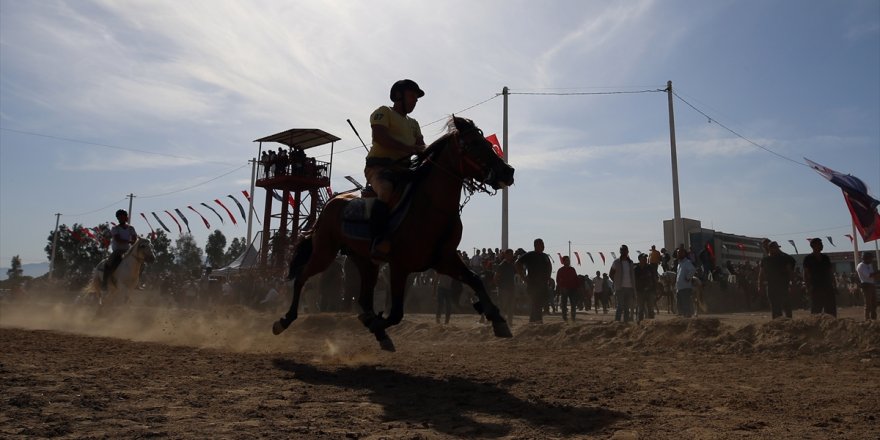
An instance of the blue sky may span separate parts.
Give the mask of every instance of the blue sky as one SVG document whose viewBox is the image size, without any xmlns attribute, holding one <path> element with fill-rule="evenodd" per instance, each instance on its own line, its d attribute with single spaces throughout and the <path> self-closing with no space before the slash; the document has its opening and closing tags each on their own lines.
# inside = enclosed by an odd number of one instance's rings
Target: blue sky
<svg viewBox="0 0 880 440">
<path fill-rule="evenodd" d="M 632 91 L 663 88 L 669 79 L 680 97 L 748 139 L 798 162 L 804 157 L 863 179 L 875 192 L 880 184 L 880 4 L 876 1 L 511 1 L 379 1 L 151 2 L 65 1 L 0 1 L 0 265 L 19 254 L 25 263 L 45 261 L 43 246 L 59 211 L 62 223 L 94 225 L 112 220 L 115 209 L 128 207 L 124 195 L 134 192 L 135 227 L 149 232 L 137 213 L 181 209 L 248 189 L 250 174 L 246 161 L 257 153 L 253 139 L 291 128 L 319 128 L 339 136 L 333 170 L 333 189 L 349 189 L 345 174 L 362 180 L 364 151 L 345 121 L 350 118 L 363 136 L 369 134 L 368 114 L 387 101 L 388 87 L 399 78 L 413 78 L 427 93 L 412 115 L 424 125 L 455 112 L 473 119 L 488 134 L 502 132 L 502 99 L 498 97 L 461 113 L 510 86 L 510 162 L 516 169 L 516 183 L 510 191 L 510 244 L 529 249 L 534 237 L 543 237 L 551 254 L 573 251 L 609 254 L 625 242 L 638 251 L 662 242 L 662 220 L 673 217 L 666 93 L 549 96 L 516 93 Z M 806 237 L 832 235 L 840 250 L 852 228 L 840 191 L 807 167 L 773 155 L 736 136 L 676 99 L 675 110 L 682 214 L 723 232 L 775 238 L 791 253 L 788 238 L 806 250 Z M 462 249 L 500 246 L 500 196 L 476 195 L 465 209 Z M 190 218 L 196 240 L 203 246 L 210 232 Z M 246 235 L 244 225 L 219 227 L 229 238 Z M 439 123 L 422 128 L 429 141 L 441 135 Z M 217 217 L 205 211 L 213 231 Z M 318 155 L 329 154 L 329 148 L 311 150 Z M 582 271 L 597 269 L 586 261 Z"/>
</svg>

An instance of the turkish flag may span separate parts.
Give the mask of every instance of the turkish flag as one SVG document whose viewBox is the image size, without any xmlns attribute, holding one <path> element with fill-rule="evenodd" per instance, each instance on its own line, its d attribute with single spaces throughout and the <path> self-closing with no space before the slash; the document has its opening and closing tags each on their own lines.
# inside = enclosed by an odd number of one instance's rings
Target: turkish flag
<svg viewBox="0 0 880 440">
<path fill-rule="evenodd" d="M 492 135 L 486 137 L 487 142 L 488 141 L 492 144 L 493 150 L 499 157 L 504 158 L 504 154 L 503 151 L 500 146 L 500 143 L 497 138 L 496 134 L 492 134 Z"/>
</svg>

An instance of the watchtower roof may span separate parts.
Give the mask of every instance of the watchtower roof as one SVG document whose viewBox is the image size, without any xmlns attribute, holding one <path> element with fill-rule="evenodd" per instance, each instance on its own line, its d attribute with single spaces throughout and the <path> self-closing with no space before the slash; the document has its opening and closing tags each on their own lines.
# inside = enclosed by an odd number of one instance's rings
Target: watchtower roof
<svg viewBox="0 0 880 440">
<path fill-rule="evenodd" d="M 303 150 L 331 143 L 341 139 L 322 130 L 310 128 L 311 129 L 291 129 L 255 140 L 254 142 L 275 142 L 283 144 L 295 149 Z"/>
</svg>

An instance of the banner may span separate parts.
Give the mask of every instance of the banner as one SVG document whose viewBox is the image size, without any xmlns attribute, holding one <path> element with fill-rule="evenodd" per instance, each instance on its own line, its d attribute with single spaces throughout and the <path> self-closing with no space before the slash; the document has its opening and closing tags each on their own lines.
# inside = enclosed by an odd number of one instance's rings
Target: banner
<svg viewBox="0 0 880 440">
<path fill-rule="evenodd" d="M 592 252 L 588 252 L 585 254 L 587 254 L 593 264 L 595 264 L 595 261 L 591 253 Z"/>
<path fill-rule="evenodd" d="M 606 261 L 604 254 L 601 252 L 599 252 L 599 256 L 601 257 L 603 263 L 603 267 L 605 265 Z"/>
<path fill-rule="evenodd" d="M 836 247 L 836 245 L 834 245 L 833 241 L 831 236 L 826 236 L 827 239 L 832 246 Z"/>
<path fill-rule="evenodd" d="M 247 220 L 244 208 L 243 207 L 237 199 L 236 199 L 231 195 L 226 195 L 231 199 L 232 199 L 238 208 L 239 209 L 242 220 L 246 222 Z"/>
<path fill-rule="evenodd" d="M 205 224 L 206 228 L 210 230 L 210 225 L 205 217 L 197 211 L 190 205 L 187 207 L 190 209 L 198 215 L 202 219 L 204 224 Z"/>
<path fill-rule="evenodd" d="M 581 264 L 581 259 L 577 251 L 575 251 L 574 254 L 576 257 L 578 266 L 582 265 Z"/>
<path fill-rule="evenodd" d="M 204 202 L 201 202 L 200 204 L 205 207 L 207 208 L 217 215 L 221 222 L 221 224 L 225 224 L 223 219 L 221 215 L 215 210 Z"/>
<path fill-rule="evenodd" d="M 167 231 L 166 232 L 170 233 L 171 232 L 169 228 L 164 224 L 155 212 L 151 212 L 151 213 L 163 229 Z"/>
<path fill-rule="evenodd" d="M 219 199 L 215 199 L 214 201 L 218 204 L 226 211 L 234 225 L 238 225 L 235 218 L 229 209 L 226 208 Z"/>
<path fill-rule="evenodd" d="M 795 240 L 788 240 L 788 241 L 793 247 L 795 251 L 795 254 L 799 254 L 799 252 L 794 241 Z"/>
<path fill-rule="evenodd" d="M 170 216 L 178 226 L 179 228 L 179 233 L 182 234 L 182 228 L 180 224 L 176 218 L 167 210 L 163 211 Z"/>
<path fill-rule="evenodd" d="M 182 213 L 179 209 L 175 208 L 174 210 L 183 221 L 184 223 L 187 227 L 188 233 L 191 233 L 191 230 L 189 226 L 188 220 Z"/>
</svg>

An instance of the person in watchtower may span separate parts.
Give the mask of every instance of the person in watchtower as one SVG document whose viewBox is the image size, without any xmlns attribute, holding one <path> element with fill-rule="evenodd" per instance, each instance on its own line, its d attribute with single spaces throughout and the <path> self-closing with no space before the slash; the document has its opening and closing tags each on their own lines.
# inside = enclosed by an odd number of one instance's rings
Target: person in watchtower
<svg viewBox="0 0 880 440">
<path fill-rule="evenodd" d="M 392 207 L 392 200 L 394 189 L 393 172 L 407 169 L 411 155 L 424 151 L 425 143 L 418 122 L 407 115 L 414 111 L 418 99 L 426 95 L 413 80 L 404 79 L 394 83 L 390 91 L 390 96 L 393 106 L 381 106 L 373 112 L 370 118 L 372 137 L 372 147 L 367 155 L 364 173 L 367 181 L 376 193 L 377 198 L 371 210 L 370 225 L 372 240 L 371 252 L 374 259 L 385 259 L 390 251 L 390 242 L 384 237 L 386 224 Z"/>
<path fill-rule="evenodd" d="M 109 279 L 113 272 L 120 264 L 125 253 L 137 239 L 137 235 L 135 230 L 132 226 L 128 224 L 128 215 L 127 211 L 121 209 L 116 211 L 116 217 L 119 223 L 111 228 L 111 254 L 106 263 L 104 269 L 102 287 L 106 292 Z"/>
</svg>

